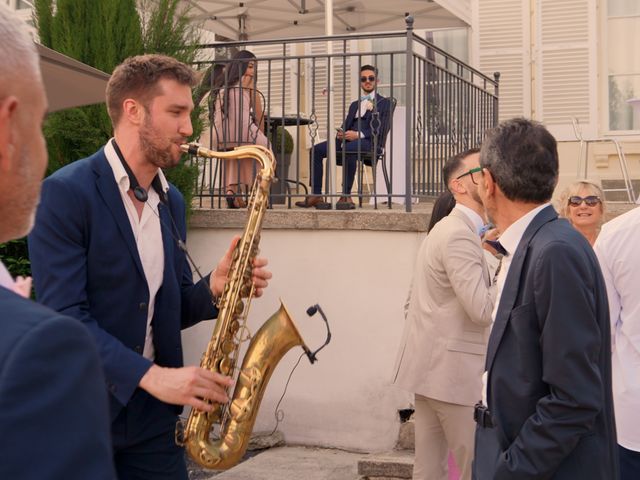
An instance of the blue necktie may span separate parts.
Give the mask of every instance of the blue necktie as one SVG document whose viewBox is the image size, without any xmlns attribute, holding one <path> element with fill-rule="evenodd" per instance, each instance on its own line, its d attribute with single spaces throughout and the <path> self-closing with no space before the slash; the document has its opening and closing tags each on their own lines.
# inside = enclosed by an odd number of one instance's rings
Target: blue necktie
<svg viewBox="0 0 640 480">
<path fill-rule="evenodd" d="M 366 96 L 361 96 L 360 99 L 361 101 L 370 100 L 371 100 L 371 96 L 369 95 L 364 95 Z"/>
<path fill-rule="evenodd" d="M 499 241 L 495 240 L 484 240 L 485 242 L 486 243 L 496 250 L 496 252 L 505 256 L 509 254 Z"/>
</svg>

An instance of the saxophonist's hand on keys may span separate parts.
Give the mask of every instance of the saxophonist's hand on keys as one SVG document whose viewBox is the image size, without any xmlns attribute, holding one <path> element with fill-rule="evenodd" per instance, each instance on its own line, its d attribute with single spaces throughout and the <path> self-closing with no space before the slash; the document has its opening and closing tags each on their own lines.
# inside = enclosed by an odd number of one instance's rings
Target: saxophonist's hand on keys
<svg viewBox="0 0 640 480">
<path fill-rule="evenodd" d="M 212 273 L 210 279 L 210 287 L 215 297 L 219 297 L 223 292 L 229 270 L 232 262 L 233 252 L 241 236 L 235 236 L 232 241 L 229 249 L 219 262 L 216 268 Z M 256 257 L 253 262 L 252 277 L 255 289 L 254 293 L 254 297 L 258 298 L 263 294 L 263 290 L 268 286 L 268 280 L 272 278 L 272 273 L 265 268 L 268 263 L 266 258 Z"/>
<path fill-rule="evenodd" d="M 168 368 L 152 365 L 140 381 L 139 386 L 153 396 L 166 403 L 178 405 L 189 405 L 199 410 L 212 411 L 212 405 L 205 402 L 201 399 L 207 399 L 220 403 L 226 403 L 228 399 L 225 389 L 233 385 L 233 380 L 229 377 L 214 373 L 199 367 L 191 366 L 179 368 Z"/>
</svg>

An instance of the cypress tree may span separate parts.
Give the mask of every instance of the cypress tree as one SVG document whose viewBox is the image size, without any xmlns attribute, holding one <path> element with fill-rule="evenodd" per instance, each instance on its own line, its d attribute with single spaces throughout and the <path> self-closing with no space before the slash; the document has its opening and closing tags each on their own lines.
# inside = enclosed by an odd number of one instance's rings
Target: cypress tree
<svg viewBox="0 0 640 480">
<path fill-rule="evenodd" d="M 140 0 L 138 10 L 136 0 L 34 0 L 34 23 L 37 28 L 41 44 L 100 70 L 109 73 L 127 57 L 145 53 L 160 53 L 173 56 L 186 63 L 193 62 L 197 40 L 197 28 L 189 23 L 186 10 L 179 10 L 179 0 Z M 112 127 L 104 103 L 56 112 L 48 115 L 44 128 L 49 157 L 47 175 L 69 163 L 94 153 L 112 136 Z M 0 245 L 0 257 L 13 275 L 28 275 L 30 270 L 25 239 Z M 167 171 L 167 177 L 184 195 L 188 214 L 198 172 L 197 167 L 182 163 L 177 167 Z M 198 137 L 201 130 L 198 110 L 191 116 L 194 123 L 194 137 Z"/>
</svg>

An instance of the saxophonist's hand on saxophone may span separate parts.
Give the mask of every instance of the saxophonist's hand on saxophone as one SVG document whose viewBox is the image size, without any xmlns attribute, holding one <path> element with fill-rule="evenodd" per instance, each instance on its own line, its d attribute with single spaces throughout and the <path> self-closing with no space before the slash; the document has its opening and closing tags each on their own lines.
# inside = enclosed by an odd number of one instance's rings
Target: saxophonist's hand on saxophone
<svg viewBox="0 0 640 480">
<path fill-rule="evenodd" d="M 210 287 L 215 297 L 219 297 L 222 293 L 227 280 L 229 269 L 232 263 L 233 252 L 241 236 L 235 236 L 232 241 L 229 249 L 219 262 L 216 268 L 212 273 L 210 279 Z M 266 258 L 256 257 L 253 262 L 252 275 L 254 289 L 254 297 L 259 297 L 263 294 L 263 290 L 268 286 L 268 280 L 272 278 L 272 273 L 264 268 L 268 263 Z"/>
<path fill-rule="evenodd" d="M 200 367 L 190 366 L 179 368 L 168 368 L 152 365 L 139 382 L 139 386 L 155 397 L 167 403 L 179 405 L 187 405 L 205 411 L 212 411 L 214 407 L 212 403 L 205 400 L 221 403 L 229 402 L 227 389 L 233 385 L 233 380 L 229 377 Z M 219 297 L 224 290 L 232 260 L 234 250 L 241 236 L 235 236 L 232 241 L 229 249 L 221 259 L 210 277 L 210 287 L 215 298 Z M 272 273 L 264 268 L 268 263 L 265 258 L 256 257 L 253 262 L 252 275 L 254 289 L 253 297 L 260 297 L 267 286 Z"/>
<path fill-rule="evenodd" d="M 228 401 L 227 389 L 233 385 L 233 381 L 230 377 L 195 366 L 189 366 L 178 368 L 171 368 L 163 367 L 153 364 L 140 381 L 139 386 L 153 396 L 166 403 L 178 405 L 187 405 L 210 412 L 213 408 L 211 403 L 203 401 L 203 399 L 223 403 Z"/>
</svg>

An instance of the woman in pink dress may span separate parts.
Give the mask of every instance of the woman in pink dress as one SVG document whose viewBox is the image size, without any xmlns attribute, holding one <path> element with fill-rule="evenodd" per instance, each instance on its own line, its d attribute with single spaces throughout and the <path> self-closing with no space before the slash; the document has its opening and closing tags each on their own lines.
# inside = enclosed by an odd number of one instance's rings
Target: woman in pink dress
<svg viewBox="0 0 640 480">
<path fill-rule="evenodd" d="M 237 52 L 214 86 L 213 118 L 218 150 L 229 150 L 236 146 L 257 144 L 270 148 L 269 142 L 264 133 L 264 114 L 263 97 L 256 87 L 256 57 L 252 52 L 245 50 Z M 246 202 L 242 195 L 252 187 L 255 176 L 255 162 L 249 158 L 225 160 L 223 178 L 225 184 L 225 194 L 229 208 L 245 208 Z"/>
</svg>

